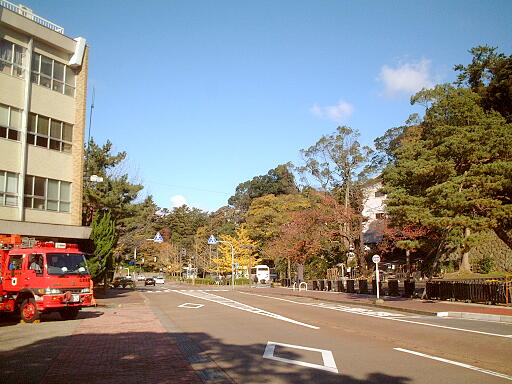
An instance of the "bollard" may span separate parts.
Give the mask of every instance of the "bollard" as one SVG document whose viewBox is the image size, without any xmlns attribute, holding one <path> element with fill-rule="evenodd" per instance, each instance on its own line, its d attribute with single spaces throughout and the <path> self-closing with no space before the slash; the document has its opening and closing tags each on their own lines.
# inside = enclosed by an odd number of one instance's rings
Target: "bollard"
<svg viewBox="0 0 512 384">
<path fill-rule="evenodd" d="M 391 296 L 399 296 L 398 280 L 388 280 L 388 295 Z"/>
<path fill-rule="evenodd" d="M 372 295 L 377 295 L 377 285 L 376 280 L 372 280 Z M 383 282 L 379 281 L 379 291 L 381 292 L 381 296 L 383 292 L 382 287 L 382 283 Z"/>
<path fill-rule="evenodd" d="M 368 281 L 365 279 L 360 279 L 362 280 L 358 280 L 359 295 L 360 294 L 368 294 Z"/>
<path fill-rule="evenodd" d="M 411 297 L 414 295 L 415 289 L 415 282 L 412 280 L 405 280 L 404 283 L 404 296 L 407 297 Z"/>
</svg>

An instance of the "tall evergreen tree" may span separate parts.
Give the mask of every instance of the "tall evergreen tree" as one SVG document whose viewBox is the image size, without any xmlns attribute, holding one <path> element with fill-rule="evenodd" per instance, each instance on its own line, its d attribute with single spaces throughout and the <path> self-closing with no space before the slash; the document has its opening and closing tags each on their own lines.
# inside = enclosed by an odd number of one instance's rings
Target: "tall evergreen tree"
<svg viewBox="0 0 512 384">
<path fill-rule="evenodd" d="M 456 84 L 460 86 L 469 86 L 473 91 L 481 96 L 481 105 L 487 111 L 494 110 L 500 113 L 508 122 L 512 122 L 512 55 L 507 57 L 505 54 L 497 52 L 497 47 L 482 46 L 478 46 L 468 50 L 473 56 L 472 61 L 467 67 L 460 64 L 455 66 L 455 70 L 459 72 L 458 78 Z"/>
<path fill-rule="evenodd" d="M 483 229 L 501 230 L 509 226 L 512 216 L 512 145 L 512 126 L 497 112 L 484 110 L 480 104 L 480 96 L 469 89 L 453 87 L 445 84 L 430 90 L 422 90 L 411 99 L 413 103 L 423 103 L 428 106 L 424 119 L 418 127 L 404 131 L 401 144 L 394 152 L 396 159 L 383 171 L 383 179 L 388 197 L 386 204 L 393 221 L 400 226 L 415 224 L 444 233 L 452 241 L 458 241 L 462 259 L 461 269 L 469 269 L 468 250 L 476 242 Z"/>
<path fill-rule="evenodd" d="M 264 175 L 255 177 L 251 180 L 239 184 L 236 188 L 236 193 L 228 199 L 228 204 L 235 207 L 245 214 L 248 210 L 253 199 L 271 194 L 276 195 L 299 193 L 298 189 L 295 183 L 295 179 L 293 173 L 289 171 L 290 164 L 284 164 L 270 170 Z"/>
<path fill-rule="evenodd" d="M 114 219 L 112 220 L 110 212 L 103 213 L 99 212 L 94 215 L 92 225 L 91 240 L 93 240 L 95 246 L 94 257 L 90 259 L 88 264 L 93 280 L 98 281 L 103 280 L 106 288 L 107 285 L 108 275 L 113 272 L 115 266 L 114 265 L 113 253 L 117 238 Z"/>
<path fill-rule="evenodd" d="M 112 144 L 109 140 L 102 146 L 95 143 L 92 137 L 85 151 L 85 166 L 83 204 L 83 216 L 82 223 L 87 226 L 91 224 L 94 214 L 102 209 L 109 209 L 113 218 L 117 221 L 130 216 L 133 214 L 130 204 L 134 202 L 138 196 L 139 192 L 143 189 L 143 185 L 131 183 L 128 178 L 128 175 L 118 171 L 118 167 L 126 158 L 126 152 L 120 152 L 116 154 L 112 154 Z M 91 175 L 96 175 L 102 178 L 103 182 L 95 182 L 90 180 Z"/>
</svg>

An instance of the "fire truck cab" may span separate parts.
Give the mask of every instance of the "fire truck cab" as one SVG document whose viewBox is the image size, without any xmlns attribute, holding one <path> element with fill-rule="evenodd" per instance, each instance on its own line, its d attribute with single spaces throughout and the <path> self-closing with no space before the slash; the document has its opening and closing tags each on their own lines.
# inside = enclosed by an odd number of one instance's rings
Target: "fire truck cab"
<svg viewBox="0 0 512 384">
<path fill-rule="evenodd" d="M 0 312 L 4 311 L 8 312 L 19 311 L 22 321 L 30 323 L 39 319 L 42 313 L 58 311 L 63 319 L 68 320 L 75 319 L 80 309 L 91 305 L 92 295 L 90 288 L 90 276 L 87 267 L 85 254 L 79 251 L 77 245 L 63 243 L 41 242 L 30 248 L 22 248 L 20 243 L 10 244 L 9 249 L 0 249 Z"/>
</svg>

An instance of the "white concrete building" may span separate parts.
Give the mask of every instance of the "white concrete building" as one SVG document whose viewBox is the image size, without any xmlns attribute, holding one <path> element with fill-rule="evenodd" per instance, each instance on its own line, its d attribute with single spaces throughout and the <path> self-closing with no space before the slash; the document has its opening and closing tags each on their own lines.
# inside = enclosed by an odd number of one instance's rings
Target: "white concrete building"
<svg viewBox="0 0 512 384">
<path fill-rule="evenodd" d="M 366 220 L 363 226 L 363 240 L 365 244 L 374 244 L 382 239 L 383 221 L 385 219 L 386 211 L 386 204 L 385 206 L 386 195 L 380 191 L 382 187 L 382 183 L 379 177 L 366 182 L 363 188 L 363 209 L 362 213 Z"/>
<path fill-rule="evenodd" d="M 87 64 L 88 49 L 83 38 L 72 38 L 65 35 L 63 28 L 37 15 L 27 7 L 0 0 L 0 235 L 16 234 L 43 239 L 87 239 L 91 229 L 81 226 L 82 212 L 84 137 L 86 114 Z"/>
</svg>

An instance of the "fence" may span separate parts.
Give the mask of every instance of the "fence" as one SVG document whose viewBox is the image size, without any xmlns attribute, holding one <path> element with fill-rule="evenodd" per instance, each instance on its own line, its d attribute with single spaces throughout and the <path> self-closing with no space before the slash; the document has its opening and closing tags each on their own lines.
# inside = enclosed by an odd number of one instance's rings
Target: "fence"
<svg viewBox="0 0 512 384">
<path fill-rule="evenodd" d="M 318 280 L 312 280 L 308 285 L 312 287 L 312 290 L 329 291 L 364 294 L 376 294 L 376 281 L 372 279 L 371 283 L 365 279 L 351 279 L 335 280 L 322 279 Z M 388 283 L 379 282 L 379 290 L 383 295 L 396 296 L 400 296 L 400 290 L 399 281 L 395 279 L 386 281 Z M 414 281 L 409 281 L 405 280 L 403 286 L 403 296 L 411 297 L 415 294 L 416 285 Z M 283 280 L 283 284 L 288 283 Z"/>
<path fill-rule="evenodd" d="M 425 287 L 425 295 L 427 299 L 447 300 L 485 303 L 490 304 L 508 304 L 512 302 L 512 295 L 511 282 L 504 279 L 479 279 L 475 280 L 435 280 L 426 282 Z M 319 279 L 307 283 L 314 290 L 329 291 L 364 294 L 376 294 L 376 281 L 372 279 L 370 288 L 368 280 L 364 279 L 341 279 L 337 280 Z M 398 279 L 390 279 L 386 282 L 380 282 L 379 289 L 382 295 L 412 297 L 417 294 L 416 289 L 418 289 L 421 294 L 424 282 L 419 282 L 419 288 L 414 280 L 407 280 L 403 281 L 403 290 L 400 286 Z M 290 286 L 290 279 L 282 279 L 282 286 Z"/>
<path fill-rule="evenodd" d="M 10 2 L 6 0 L 0 0 L 0 6 L 10 10 L 23 16 L 39 24 L 43 25 L 43 26 L 59 33 L 64 34 L 64 28 L 53 23 L 33 13 L 32 10 L 22 5 L 17 5 Z"/>
<path fill-rule="evenodd" d="M 443 280 L 426 282 L 426 295 L 429 299 L 452 300 L 478 302 L 493 304 L 497 304 L 510 303 L 510 282 L 501 279 L 491 280 Z"/>
</svg>

